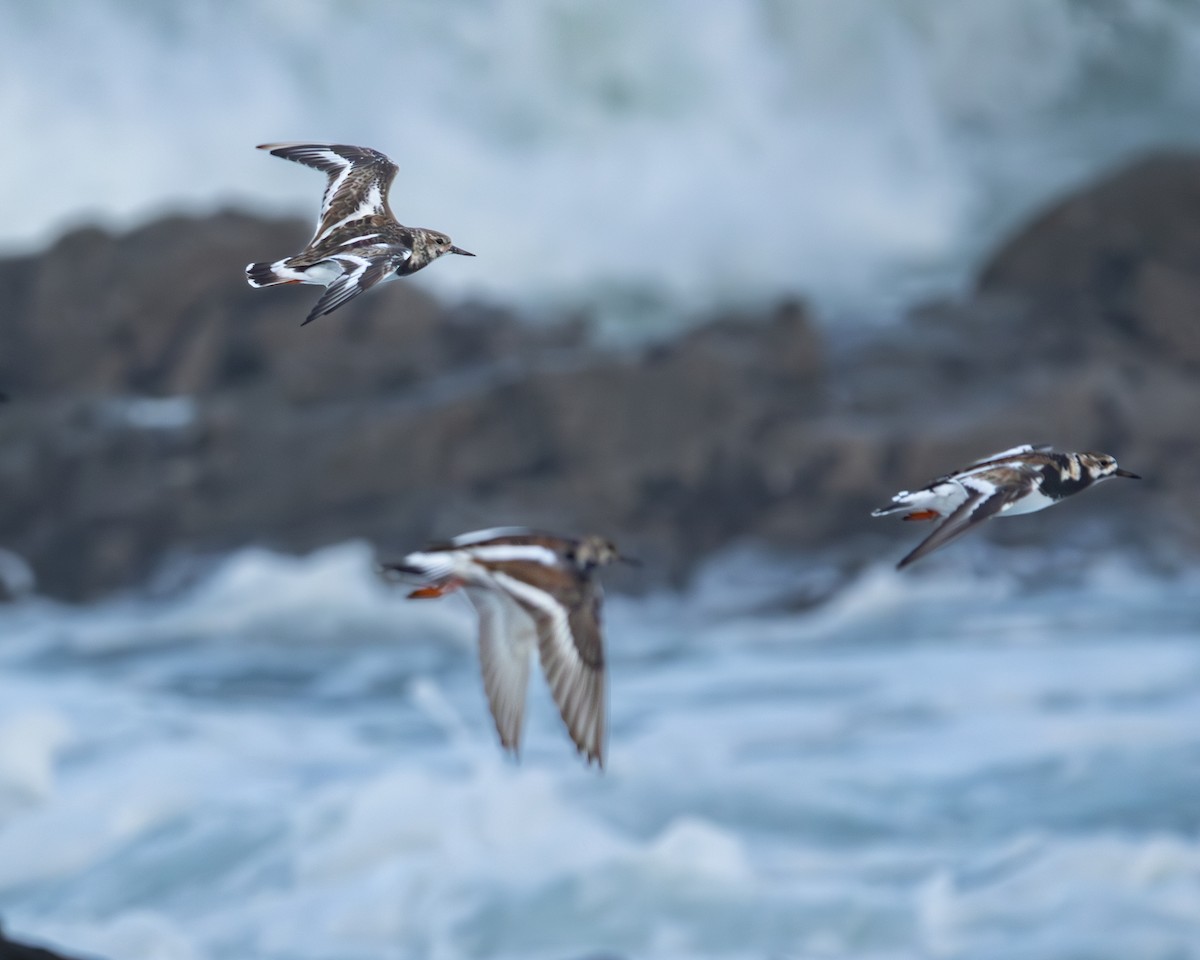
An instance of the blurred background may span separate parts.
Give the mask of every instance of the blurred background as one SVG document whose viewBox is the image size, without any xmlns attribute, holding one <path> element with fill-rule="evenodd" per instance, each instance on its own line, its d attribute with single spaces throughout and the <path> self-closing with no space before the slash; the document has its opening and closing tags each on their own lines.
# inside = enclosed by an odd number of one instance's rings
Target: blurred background
<svg viewBox="0 0 1200 960">
<path fill-rule="evenodd" d="M 109 960 L 383 960 L 393 958 L 1192 958 L 1200 955 L 1200 6 L 1184 0 L 866 0 L 396 2 L 0 3 L 0 393 L 0 821 L 0 916 L 10 937 Z M 610 535 L 645 566 L 609 576 L 610 769 L 600 778 L 575 758 L 539 676 L 532 682 L 526 752 L 519 766 L 501 757 L 480 688 L 472 611 L 461 598 L 412 605 L 373 577 L 373 561 L 435 538 L 507 522 Z M 309 239 L 322 177 L 252 149 L 261 142 L 312 139 L 373 145 L 400 163 L 391 205 L 403 222 L 444 230 L 478 259 L 439 263 L 299 330 L 316 288 L 249 289 L 243 265 L 293 254 Z M 1107 485 L 1045 513 L 992 525 L 899 575 L 893 565 L 924 532 L 867 516 L 898 490 L 1021 441 L 1110 452 L 1145 481 Z"/>
</svg>

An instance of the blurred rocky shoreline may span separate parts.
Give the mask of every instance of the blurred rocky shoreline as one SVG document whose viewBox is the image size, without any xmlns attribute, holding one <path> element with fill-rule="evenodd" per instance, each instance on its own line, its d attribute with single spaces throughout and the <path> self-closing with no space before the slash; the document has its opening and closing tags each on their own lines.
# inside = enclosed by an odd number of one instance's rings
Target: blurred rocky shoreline
<svg viewBox="0 0 1200 960">
<path fill-rule="evenodd" d="M 0 929 L 0 960 L 70 960 L 66 956 L 44 948 L 32 946 L 8 939 L 1 927 Z"/>
<path fill-rule="evenodd" d="M 368 538 L 386 552 L 478 526 L 515 523 L 608 534 L 645 560 L 644 583 L 680 582 L 711 551 L 745 540 L 857 562 L 903 556 L 914 533 L 867 517 L 891 493 L 996 449 L 1027 441 L 1112 452 L 1147 481 L 1111 487 L 1020 523 L 990 525 L 988 537 L 1028 545 L 1060 536 L 1084 550 L 1118 547 L 1168 563 L 1200 554 L 1200 155 L 1152 156 L 1056 203 L 992 255 L 962 299 L 922 305 L 902 324 L 866 337 L 838 338 L 819 329 L 801 302 L 782 303 L 767 314 L 718 316 L 667 342 L 620 350 L 597 346 L 583 321 L 532 325 L 501 309 L 477 304 L 439 305 L 412 284 L 396 283 L 300 330 L 315 289 L 250 290 L 241 277 L 244 263 L 304 242 L 307 225 L 225 213 L 205 218 L 170 218 L 118 237 L 93 228 L 72 232 L 42 254 L 0 260 L 0 389 L 10 396 L 0 420 L 0 568 L 32 567 L 40 592 L 77 601 L 138 584 L 173 559 L 212 556 L 251 543 L 294 552 L 352 538 Z"/>
</svg>

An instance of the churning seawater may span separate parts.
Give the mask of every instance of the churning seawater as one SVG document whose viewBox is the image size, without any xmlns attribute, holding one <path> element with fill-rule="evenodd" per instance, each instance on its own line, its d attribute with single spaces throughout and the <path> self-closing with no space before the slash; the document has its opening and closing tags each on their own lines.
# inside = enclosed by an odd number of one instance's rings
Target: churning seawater
<svg viewBox="0 0 1200 960">
<path fill-rule="evenodd" d="M 412 604 L 374 579 L 367 547 L 348 543 L 297 560 L 255 550 L 234 554 L 202 582 L 170 596 L 115 599 L 79 609 L 32 598 L 0 610 L 0 905 L 11 930 L 119 960 L 386 960 L 411 957 L 534 960 L 603 954 L 642 958 L 927 958 L 1175 960 L 1200 956 L 1200 572 L 1153 574 L 1113 561 L 1060 581 L 1005 573 L 1026 564 L 1011 550 L 989 573 L 985 545 L 962 545 L 958 559 L 902 574 L 874 565 L 835 591 L 836 571 L 748 553 L 714 559 L 686 592 L 610 598 L 611 712 L 610 770 L 600 777 L 576 759 L 538 676 L 521 763 L 502 759 L 479 687 L 471 610 L 456 598 Z"/>
</svg>

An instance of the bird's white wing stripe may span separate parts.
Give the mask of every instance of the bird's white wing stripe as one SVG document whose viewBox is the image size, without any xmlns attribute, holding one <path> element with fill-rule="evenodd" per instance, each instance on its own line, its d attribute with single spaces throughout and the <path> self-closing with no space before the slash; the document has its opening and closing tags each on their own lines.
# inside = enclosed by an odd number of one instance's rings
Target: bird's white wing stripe
<svg viewBox="0 0 1200 960">
<path fill-rule="evenodd" d="M 346 264 L 346 269 L 340 278 L 336 278 L 335 282 L 347 286 L 354 286 L 370 264 L 360 258 L 336 257 L 336 261 Z"/>
<path fill-rule="evenodd" d="M 313 242 L 318 242 L 347 224 L 363 218 L 383 213 L 383 198 L 378 181 L 372 183 L 357 207 L 349 214 L 319 233 Z M 335 182 L 331 182 L 322 205 L 322 220 L 328 211 L 329 207 L 342 183 L 349 174 L 351 168 L 347 167 Z"/>
<path fill-rule="evenodd" d="M 560 647 L 563 655 L 574 665 L 583 666 L 582 662 L 574 645 L 565 608 L 550 594 L 501 571 L 492 571 L 492 575 L 497 584 L 513 596 L 546 614 L 553 623 L 556 646 Z"/>
<path fill-rule="evenodd" d="M 352 271 L 354 276 L 361 274 L 373 261 L 369 258 L 360 255 L 347 253 L 343 253 L 329 258 L 341 264 L 343 264 L 347 271 Z"/>
<path fill-rule="evenodd" d="M 987 498 L 998 489 L 998 484 L 985 476 L 972 475 L 960 478 L 956 481 L 959 485 L 970 491 L 976 492 Z"/>
<path fill-rule="evenodd" d="M 420 569 L 423 576 L 435 581 L 444 579 L 451 576 L 455 573 L 455 565 L 453 555 L 437 552 L 414 552 L 405 556 L 401 562 L 405 566 L 414 567 Z"/>
<path fill-rule="evenodd" d="M 383 212 L 383 199 L 379 183 L 380 182 L 376 181 L 371 184 L 366 196 L 356 212 L 360 216 L 367 216 L 373 214 L 379 214 Z"/>
<path fill-rule="evenodd" d="M 305 320 L 306 324 L 319 316 L 329 313 L 360 294 L 364 288 L 361 282 L 370 266 L 370 262 L 360 257 L 342 255 L 331 259 L 345 267 L 343 273 L 328 283 L 326 290 Z"/>
<path fill-rule="evenodd" d="M 465 546 L 502 537 L 523 536 L 529 535 L 534 532 L 531 528 L 516 526 L 508 526 L 486 529 L 465 533 L 453 538 L 450 543 L 456 546 Z"/>
<path fill-rule="evenodd" d="M 554 551 L 541 545 L 515 544 L 486 545 L 468 547 L 470 553 L 479 560 L 491 562 L 520 561 L 531 561 L 552 567 L 558 567 L 558 557 Z"/>
<path fill-rule="evenodd" d="M 352 164 L 333 152 L 325 152 L 325 156 L 330 159 L 341 164 L 342 168 L 336 177 L 331 177 L 324 193 L 317 223 L 318 228 L 328 213 L 334 198 L 344 184 L 352 169 Z"/>
<path fill-rule="evenodd" d="M 370 211 L 363 213 L 364 207 L 361 206 L 340 220 L 332 224 L 326 229 L 320 232 L 318 236 L 314 238 L 314 245 L 324 240 L 337 230 L 350 223 L 369 215 Z"/>
<path fill-rule="evenodd" d="M 358 219 L 383 213 L 382 197 L 378 182 L 373 182 L 357 207 L 349 214 L 331 228 L 331 230 Z"/>
<path fill-rule="evenodd" d="M 356 214 L 351 214 L 321 231 L 314 237 L 312 245 L 316 245 L 328 238 L 333 232 L 356 218 Z"/>
<path fill-rule="evenodd" d="M 989 455 L 972 462 L 969 466 L 974 466 L 984 464 L 1001 458 L 1033 452 L 1036 448 L 1030 444 L 1023 444 Z"/>
</svg>

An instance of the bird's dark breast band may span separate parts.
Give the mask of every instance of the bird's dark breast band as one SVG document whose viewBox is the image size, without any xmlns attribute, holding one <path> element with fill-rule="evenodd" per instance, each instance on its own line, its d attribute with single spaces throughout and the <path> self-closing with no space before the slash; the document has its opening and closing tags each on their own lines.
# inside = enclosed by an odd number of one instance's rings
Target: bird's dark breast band
<svg viewBox="0 0 1200 960">
<path fill-rule="evenodd" d="M 1070 465 L 1068 458 L 1060 455 L 1055 457 L 1056 462 L 1041 467 L 1039 471 L 1042 477 L 1041 492 L 1051 499 L 1057 500 L 1085 489 L 1094 482 L 1092 477 L 1086 470 L 1080 469 L 1078 478 L 1069 475 Z"/>
</svg>

